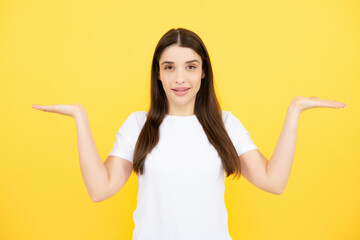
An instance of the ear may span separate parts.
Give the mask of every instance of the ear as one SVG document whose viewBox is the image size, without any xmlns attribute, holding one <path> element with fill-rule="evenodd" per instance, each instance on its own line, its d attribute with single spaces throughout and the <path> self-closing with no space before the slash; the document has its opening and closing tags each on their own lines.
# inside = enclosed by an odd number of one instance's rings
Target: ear
<svg viewBox="0 0 360 240">
<path fill-rule="evenodd" d="M 205 76 L 205 73 L 202 74 L 202 80 Z"/>
</svg>

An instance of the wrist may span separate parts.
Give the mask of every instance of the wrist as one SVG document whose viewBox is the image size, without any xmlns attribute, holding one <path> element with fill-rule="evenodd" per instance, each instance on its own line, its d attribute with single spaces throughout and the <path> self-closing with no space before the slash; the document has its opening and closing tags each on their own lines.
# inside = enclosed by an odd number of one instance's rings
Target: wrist
<svg viewBox="0 0 360 240">
<path fill-rule="evenodd" d="M 301 111 L 300 108 L 294 103 L 292 101 L 288 107 L 288 112 L 300 115 Z"/>
<path fill-rule="evenodd" d="M 75 120 L 86 117 L 87 114 L 85 108 L 81 105 L 77 105 L 76 108 L 74 115 L 74 118 Z"/>
</svg>

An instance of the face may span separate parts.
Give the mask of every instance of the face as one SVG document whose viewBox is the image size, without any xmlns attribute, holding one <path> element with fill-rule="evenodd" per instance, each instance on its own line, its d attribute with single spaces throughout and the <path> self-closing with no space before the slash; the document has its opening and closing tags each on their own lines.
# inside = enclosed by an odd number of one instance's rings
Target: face
<svg viewBox="0 0 360 240">
<path fill-rule="evenodd" d="M 169 114 L 174 115 L 192 115 L 194 110 L 196 95 L 200 88 L 201 84 L 201 80 L 205 75 L 202 71 L 202 62 L 201 58 L 193 49 L 182 47 L 175 45 L 171 45 L 164 50 L 159 61 L 160 70 L 158 78 L 162 83 L 163 88 L 166 94 L 169 105 Z"/>
</svg>

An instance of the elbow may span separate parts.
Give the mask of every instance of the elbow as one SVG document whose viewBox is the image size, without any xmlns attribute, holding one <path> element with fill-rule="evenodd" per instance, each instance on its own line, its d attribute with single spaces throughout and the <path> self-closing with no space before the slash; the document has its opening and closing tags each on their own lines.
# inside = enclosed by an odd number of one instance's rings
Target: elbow
<svg viewBox="0 0 360 240">
<path fill-rule="evenodd" d="M 96 193 L 90 195 L 91 200 L 95 203 L 98 203 L 104 201 L 109 198 L 115 194 L 115 192 L 101 191 L 102 192 L 97 192 L 97 194 L 94 194 Z"/>
<path fill-rule="evenodd" d="M 97 199 L 91 198 L 92 202 L 97 203 L 102 201 Z"/>
<path fill-rule="evenodd" d="M 266 189 L 267 192 L 277 195 L 281 195 L 284 191 L 285 187 L 283 186 L 281 186 L 277 184 L 272 184 L 270 185 L 269 185 L 265 188 L 263 189 Z"/>
<path fill-rule="evenodd" d="M 278 187 L 274 189 L 272 189 L 274 190 L 270 192 L 277 195 L 281 195 L 284 191 L 285 187 Z"/>
<path fill-rule="evenodd" d="M 94 198 L 96 199 L 92 198 L 91 199 L 94 203 L 98 203 L 104 201 L 101 199 Z"/>
<path fill-rule="evenodd" d="M 91 200 L 95 203 L 98 203 L 103 201 L 104 199 L 99 196 L 95 195 L 90 195 Z"/>
<path fill-rule="evenodd" d="M 276 195 L 281 195 L 283 192 L 283 190 L 279 190 L 277 191 L 273 191 L 272 193 Z"/>
</svg>

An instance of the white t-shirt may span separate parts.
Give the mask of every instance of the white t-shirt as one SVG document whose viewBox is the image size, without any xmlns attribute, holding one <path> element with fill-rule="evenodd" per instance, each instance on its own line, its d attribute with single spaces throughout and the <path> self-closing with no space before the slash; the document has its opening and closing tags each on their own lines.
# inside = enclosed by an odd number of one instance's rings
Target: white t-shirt
<svg viewBox="0 0 360 240">
<path fill-rule="evenodd" d="M 160 138 L 158 144 L 145 158 L 144 175 L 138 175 L 138 186 L 137 207 L 133 214 L 134 223 L 133 240 L 231 240 L 228 229 L 228 217 L 224 199 L 225 185 L 224 187 L 225 172 L 220 158 L 216 150 L 209 141 L 196 115 L 188 116 L 182 116 L 166 115 L 160 126 Z M 121 157 L 132 162 L 135 145 L 140 132 L 146 120 L 147 111 L 138 111 L 130 114 L 116 134 L 116 139 L 112 150 L 109 155 Z M 221 111 L 225 127 L 236 149 L 238 156 L 252 149 L 258 149 L 252 140 L 249 133 L 238 119 L 230 111 Z"/>
</svg>

